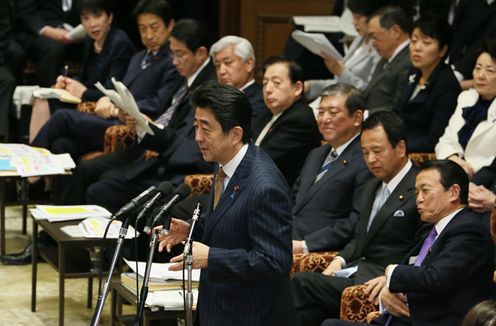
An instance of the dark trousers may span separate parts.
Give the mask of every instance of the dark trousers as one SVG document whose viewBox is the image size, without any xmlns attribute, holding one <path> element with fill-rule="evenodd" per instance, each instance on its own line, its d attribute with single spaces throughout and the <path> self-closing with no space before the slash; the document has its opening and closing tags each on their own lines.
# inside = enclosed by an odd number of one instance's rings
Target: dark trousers
<svg viewBox="0 0 496 326">
<path fill-rule="evenodd" d="M 64 181 L 59 183 L 59 191 L 55 196 L 57 203 L 62 205 L 81 204 L 86 204 L 86 193 L 88 188 L 94 183 L 100 180 L 104 180 L 115 176 L 119 176 L 121 172 L 123 172 L 127 165 L 138 159 L 139 157 L 143 156 L 144 150 L 137 146 L 131 146 L 124 150 L 100 156 L 91 160 L 81 161 L 71 175 Z M 114 211 L 121 207 L 119 205 Z M 119 200 L 119 203 L 123 201 Z"/>
<path fill-rule="evenodd" d="M 17 48 L 16 52 L 19 53 L 19 48 L 23 49 L 27 58 L 35 63 L 35 82 L 42 87 L 49 87 L 55 83 L 56 77 L 62 73 L 62 66 L 67 56 L 70 56 L 71 60 L 75 62 L 81 62 L 82 58 L 82 44 L 77 44 L 65 45 L 42 36 L 38 36 L 20 31 L 13 31 L 13 41 L 18 45 L 9 45 L 9 52 Z M 9 58 L 15 57 L 15 53 L 10 53 Z M 14 75 L 19 75 L 19 72 L 15 72 Z"/>
<path fill-rule="evenodd" d="M 345 288 L 354 285 L 353 279 L 328 276 L 314 272 L 303 272 L 295 274 L 291 281 L 297 317 L 297 324 L 303 326 L 309 326 L 318 325 L 327 318 L 339 318 L 341 295 Z"/>
<path fill-rule="evenodd" d="M 0 66 L 0 137 L 4 138 L 4 137 L 8 136 L 9 126 L 8 127 L 9 118 L 9 114 L 12 101 L 12 97 L 16 84 L 15 80 L 8 69 L 6 67 Z"/>
<path fill-rule="evenodd" d="M 94 115 L 80 112 L 70 109 L 62 109 L 56 111 L 40 130 L 31 145 L 49 149 L 53 154 L 69 153 L 74 160 L 78 161 L 81 155 L 93 151 L 102 151 L 103 147 L 105 131 L 109 127 L 120 123 L 119 119 L 104 119 Z"/>
</svg>

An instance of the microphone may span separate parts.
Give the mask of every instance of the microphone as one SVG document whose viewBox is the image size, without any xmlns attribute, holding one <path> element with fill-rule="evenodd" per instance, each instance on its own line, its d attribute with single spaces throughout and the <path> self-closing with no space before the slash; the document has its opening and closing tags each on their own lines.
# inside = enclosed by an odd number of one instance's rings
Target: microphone
<svg viewBox="0 0 496 326">
<path fill-rule="evenodd" d="M 156 202 L 157 200 L 163 196 L 167 196 L 171 194 L 173 191 L 173 187 L 169 182 L 165 181 L 158 186 L 156 194 L 145 204 L 140 212 L 136 218 L 135 223 L 136 225 L 142 218 L 150 209 Z M 146 227 L 145 228 L 144 232 L 147 232 Z"/>
<path fill-rule="evenodd" d="M 192 237 L 196 223 L 199 218 L 201 210 L 201 204 L 197 203 L 196 207 L 193 213 L 192 219 L 192 223 L 187 240 L 186 240 L 183 252 L 183 259 L 186 259 L 187 256 L 190 252 L 192 241 Z"/>
<path fill-rule="evenodd" d="M 151 229 L 156 224 L 158 220 L 162 218 L 165 214 L 169 212 L 172 207 L 178 202 L 188 196 L 190 195 L 191 189 L 187 184 L 180 184 L 176 189 L 173 196 L 160 210 L 153 220 L 152 224 L 151 225 Z M 163 232 L 168 232 L 168 227 L 167 229 L 160 231 Z"/>
<path fill-rule="evenodd" d="M 128 203 L 121 208 L 114 216 L 117 218 L 117 217 L 127 213 L 131 210 L 140 205 L 144 202 L 155 193 L 156 187 L 154 186 L 150 186 L 150 187 L 134 198 Z"/>
</svg>

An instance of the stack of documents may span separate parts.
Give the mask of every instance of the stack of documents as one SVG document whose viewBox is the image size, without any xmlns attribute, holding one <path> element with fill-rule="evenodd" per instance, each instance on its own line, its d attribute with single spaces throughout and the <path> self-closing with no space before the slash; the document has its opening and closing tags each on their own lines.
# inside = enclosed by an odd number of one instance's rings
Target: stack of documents
<svg viewBox="0 0 496 326">
<path fill-rule="evenodd" d="M 109 217 L 99 216 L 89 217 L 79 223 L 79 227 L 82 233 L 82 236 L 88 238 L 103 238 L 104 232 L 107 225 L 109 221 Z M 106 238 L 110 239 L 114 238 L 117 239 L 123 222 L 117 220 L 113 220 L 108 230 Z M 130 239 L 134 238 L 135 234 L 139 237 L 139 232 L 135 233 L 135 229 L 129 224 L 125 238 Z"/>
<path fill-rule="evenodd" d="M 342 16 L 294 16 L 293 19 L 294 23 L 297 25 L 303 26 L 304 31 L 309 32 L 321 32 L 334 33 L 341 32 L 346 34 L 350 36 L 357 36 L 358 34 L 354 27 L 352 20 L 352 12 L 348 9 L 344 9 Z"/>
<path fill-rule="evenodd" d="M 50 222 L 56 222 L 73 220 L 84 219 L 88 217 L 103 217 L 107 219 L 111 217 L 111 213 L 104 208 L 96 205 L 71 205 L 65 206 L 43 205 L 36 205 L 35 208 L 30 210 L 33 217 L 38 220 L 47 220 Z"/>
<path fill-rule="evenodd" d="M 145 304 L 147 307 L 158 306 L 172 309 L 176 308 L 181 310 L 184 306 L 183 291 L 181 287 L 182 281 L 183 271 L 168 271 L 169 267 L 174 263 L 152 263 L 150 274 L 149 291 Z M 129 289 L 132 293 L 137 293 L 135 275 L 134 273 L 125 273 L 121 275 L 122 285 Z M 198 291 L 197 289 L 200 276 L 200 270 L 193 270 L 192 274 L 193 288 L 193 301 L 195 307 L 198 297 Z M 146 262 L 138 262 L 139 287 L 141 288 L 145 270 Z M 136 273 L 136 262 L 124 259 L 127 265 Z"/>
<path fill-rule="evenodd" d="M 0 144 L 0 171 L 15 171 L 22 177 L 47 175 L 62 174 L 67 170 L 74 168 L 75 164 L 69 154 L 63 154 L 55 155 L 50 153 L 47 149 L 34 147 L 22 144 Z"/>
</svg>

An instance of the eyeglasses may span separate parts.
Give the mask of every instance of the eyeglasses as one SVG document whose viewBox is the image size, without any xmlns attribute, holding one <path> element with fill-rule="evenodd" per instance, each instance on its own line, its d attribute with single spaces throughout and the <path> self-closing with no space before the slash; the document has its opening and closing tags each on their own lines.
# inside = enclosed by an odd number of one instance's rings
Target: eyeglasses
<svg viewBox="0 0 496 326">
<path fill-rule="evenodd" d="M 172 52 L 173 59 L 179 61 L 183 61 L 184 59 L 188 54 L 187 52 Z"/>
</svg>

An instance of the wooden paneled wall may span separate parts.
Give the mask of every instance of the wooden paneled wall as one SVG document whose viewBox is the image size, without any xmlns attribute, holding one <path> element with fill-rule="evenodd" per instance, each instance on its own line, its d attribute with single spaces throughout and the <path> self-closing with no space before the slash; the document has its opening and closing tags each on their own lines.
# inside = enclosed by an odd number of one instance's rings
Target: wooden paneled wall
<svg viewBox="0 0 496 326">
<path fill-rule="evenodd" d="M 220 0 L 220 36 L 231 34 L 239 35 L 248 39 L 252 44 L 254 48 L 257 61 L 257 71 L 259 74 L 261 65 L 265 59 L 273 55 L 282 54 L 287 40 L 293 28 L 291 17 L 295 15 L 330 15 L 335 2 L 335 0 Z"/>
</svg>

